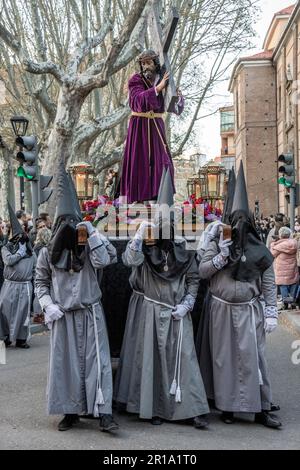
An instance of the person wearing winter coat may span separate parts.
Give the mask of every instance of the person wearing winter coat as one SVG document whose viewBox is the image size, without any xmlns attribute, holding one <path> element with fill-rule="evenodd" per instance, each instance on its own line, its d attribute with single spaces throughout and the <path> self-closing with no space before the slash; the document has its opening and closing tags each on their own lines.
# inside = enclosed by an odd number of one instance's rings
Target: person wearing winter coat
<svg viewBox="0 0 300 470">
<path fill-rule="evenodd" d="M 297 258 L 298 244 L 296 239 L 292 238 L 292 231 L 287 227 L 282 227 L 279 231 L 279 240 L 272 242 L 270 248 L 271 252 L 275 259 L 274 267 L 275 269 L 275 283 L 279 286 L 285 308 L 287 308 L 290 302 L 293 307 L 296 297 L 298 284 L 299 282 L 299 274 L 297 262 Z"/>
</svg>

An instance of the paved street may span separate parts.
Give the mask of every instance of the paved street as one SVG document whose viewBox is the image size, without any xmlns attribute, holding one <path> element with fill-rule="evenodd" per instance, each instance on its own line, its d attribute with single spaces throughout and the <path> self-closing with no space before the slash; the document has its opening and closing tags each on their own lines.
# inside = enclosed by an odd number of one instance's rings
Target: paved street
<svg viewBox="0 0 300 470">
<path fill-rule="evenodd" d="M 274 402 L 280 402 L 282 409 L 280 415 L 284 424 L 284 430 L 274 431 L 245 421 L 241 421 L 232 426 L 227 426 L 219 421 L 218 414 L 213 413 L 209 430 L 205 431 L 196 430 L 192 426 L 176 424 L 165 424 L 155 428 L 149 423 L 139 421 L 136 417 L 127 415 L 117 415 L 117 420 L 121 427 L 117 435 L 113 436 L 98 432 L 97 420 L 82 420 L 78 427 L 63 433 L 55 430 L 60 417 L 47 417 L 45 411 L 45 392 L 47 368 L 48 342 L 48 333 L 35 335 L 31 341 L 32 347 L 27 351 L 17 350 L 13 348 L 8 350 L 8 364 L 0 367 L 0 449 L 145 449 L 278 449 L 299 449 L 300 409 L 299 391 L 300 387 L 300 366 L 293 365 L 291 361 L 291 344 L 297 338 L 290 332 L 281 327 L 269 338 L 268 353 L 274 392 Z"/>
</svg>

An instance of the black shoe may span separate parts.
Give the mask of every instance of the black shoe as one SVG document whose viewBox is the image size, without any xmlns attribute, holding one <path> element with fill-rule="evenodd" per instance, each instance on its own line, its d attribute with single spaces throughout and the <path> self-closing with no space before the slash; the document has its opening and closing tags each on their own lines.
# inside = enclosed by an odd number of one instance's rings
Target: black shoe
<svg viewBox="0 0 300 470">
<path fill-rule="evenodd" d="M 271 403 L 271 410 L 269 411 L 274 412 L 276 412 L 280 410 L 280 406 L 275 404 Z"/>
<path fill-rule="evenodd" d="M 16 347 L 25 349 L 29 349 L 30 347 L 30 345 L 25 341 L 27 340 L 18 340 L 17 338 L 16 343 Z"/>
<path fill-rule="evenodd" d="M 234 413 L 232 412 L 222 412 L 221 419 L 224 423 L 229 424 L 233 424 L 235 421 L 234 417 Z"/>
<path fill-rule="evenodd" d="M 58 425 L 58 430 L 60 431 L 64 431 L 68 430 L 73 427 L 73 426 L 79 422 L 79 416 L 76 414 L 66 414 L 63 419 Z"/>
<path fill-rule="evenodd" d="M 104 414 L 100 417 L 99 427 L 100 425 L 100 430 L 104 432 L 110 432 L 116 430 L 120 429 L 119 428 L 118 424 L 115 422 L 112 415 Z"/>
<path fill-rule="evenodd" d="M 9 339 L 8 336 L 4 341 L 6 347 L 8 348 L 12 343 Z"/>
<path fill-rule="evenodd" d="M 278 419 L 275 415 L 272 415 L 265 411 L 260 412 L 262 413 L 256 413 L 255 416 L 255 422 L 263 425 L 270 428 L 276 429 L 282 426 L 281 422 Z"/>
<path fill-rule="evenodd" d="M 201 415 L 196 417 L 193 420 L 193 426 L 197 429 L 205 429 L 207 428 L 209 423 L 208 424 L 207 415 Z"/>
<path fill-rule="evenodd" d="M 151 422 L 152 425 L 159 425 L 163 424 L 163 422 L 161 418 L 159 417 L 152 417 Z"/>
</svg>

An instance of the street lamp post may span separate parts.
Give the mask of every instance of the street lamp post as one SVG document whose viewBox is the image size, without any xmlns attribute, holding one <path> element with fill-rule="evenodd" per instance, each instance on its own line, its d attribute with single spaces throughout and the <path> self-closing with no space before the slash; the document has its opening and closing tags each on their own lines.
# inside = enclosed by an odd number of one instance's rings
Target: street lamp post
<svg viewBox="0 0 300 470">
<path fill-rule="evenodd" d="M 199 169 L 199 175 L 200 189 L 201 197 L 208 200 L 213 207 L 218 201 L 223 199 L 224 195 L 224 191 L 226 171 L 225 167 L 219 164 L 212 161 L 206 164 L 206 165 Z"/>
<path fill-rule="evenodd" d="M 13 130 L 16 137 L 26 136 L 25 135 L 27 131 L 28 125 L 29 122 L 28 119 L 22 116 L 16 116 L 18 115 L 14 116 L 10 119 Z M 24 204 L 25 196 L 24 198 L 25 192 L 24 177 L 20 175 L 20 206 L 22 210 L 25 210 L 25 202 Z"/>
<path fill-rule="evenodd" d="M 69 166 L 69 170 L 73 179 L 76 188 L 77 196 L 79 200 L 92 200 L 94 196 L 94 186 L 95 172 L 92 166 L 85 162 L 78 162 L 80 163 L 75 163 Z"/>
</svg>

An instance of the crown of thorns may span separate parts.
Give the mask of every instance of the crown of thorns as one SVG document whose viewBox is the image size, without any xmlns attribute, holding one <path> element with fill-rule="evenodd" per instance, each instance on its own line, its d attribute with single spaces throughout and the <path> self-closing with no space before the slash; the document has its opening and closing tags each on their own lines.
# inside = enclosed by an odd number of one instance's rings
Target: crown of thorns
<svg viewBox="0 0 300 470">
<path fill-rule="evenodd" d="M 158 59 L 159 57 L 157 53 L 155 51 L 151 50 L 147 50 L 143 52 L 138 56 L 138 62 L 141 62 L 145 60 L 152 59 Z"/>
</svg>

